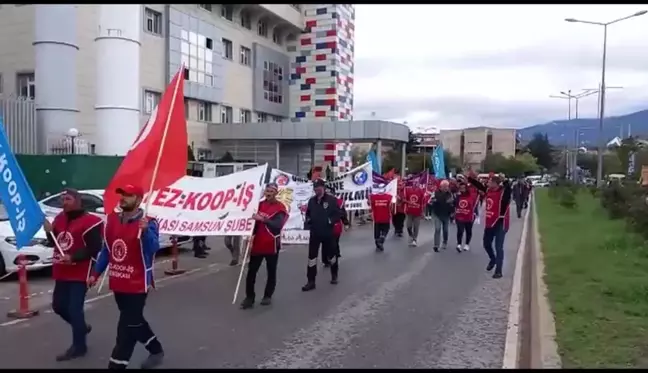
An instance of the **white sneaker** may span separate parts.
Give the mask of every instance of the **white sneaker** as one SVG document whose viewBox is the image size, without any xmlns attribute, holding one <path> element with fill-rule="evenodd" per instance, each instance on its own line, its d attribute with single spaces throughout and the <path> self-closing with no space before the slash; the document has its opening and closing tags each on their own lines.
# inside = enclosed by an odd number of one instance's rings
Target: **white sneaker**
<svg viewBox="0 0 648 373">
<path fill-rule="evenodd" d="M 413 240 L 411 244 L 412 247 L 417 247 L 417 241 L 415 240 Z"/>
<path fill-rule="evenodd" d="M 469 251 L 470 249 L 469 245 L 467 244 L 465 244 L 463 248 L 464 251 Z"/>
<path fill-rule="evenodd" d="M 458 244 L 456 248 L 457 251 L 460 252 L 462 251 L 462 245 L 460 244 Z"/>
</svg>

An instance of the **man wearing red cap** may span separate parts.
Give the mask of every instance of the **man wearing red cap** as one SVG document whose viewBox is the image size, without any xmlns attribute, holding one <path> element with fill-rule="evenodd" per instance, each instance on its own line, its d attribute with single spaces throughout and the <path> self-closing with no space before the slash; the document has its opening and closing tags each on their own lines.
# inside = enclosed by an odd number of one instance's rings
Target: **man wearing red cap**
<svg viewBox="0 0 648 373">
<path fill-rule="evenodd" d="M 162 362 L 164 355 L 162 347 L 143 315 L 148 289 L 153 286 L 153 262 L 156 252 L 160 249 L 158 224 L 156 220 L 145 216 L 140 206 L 143 196 L 142 187 L 127 185 L 116 190 L 121 196 L 119 204 L 122 212 L 112 212 L 107 216 L 105 228 L 105 244 L 98 258 L 93 274 L 89 280 L 89 284 L 93 285 L 104 270 L 108 269 L 109 288 L 113 291 L 120 314 L 117 330 L 116 344 L 109 360 L 108 369 L 126 369 L 128 365 L 137 342 L 143 343 L 150 356 L 141 364 L 142 369 L 148 369 L 158 366 Z"/>
<path fill-rule="evenodd" d="M 43 224 L 50 246 L 55 246 L 54 251 L 53 276 L 55 284 L 52 300 L 53 311 L 72 327 L 73 343 L 63 354 L 56 356 L 56 361 L 64 361 L 74 359 L 85 355 L 87 351 L 86 336 L 91 330 L 90 326 L 86 324 L 84 313 L 84 305 L 87 289 L 87 282 L 94 259 L 100 251 L 103 244 L 101 218 L 86 212 L 83 208 L 79 193 L 73 189 L 65 189 L 61 197 L 64 212 L 59 213 L 51 224 L 47 219 Z"/>
<path fill-rule="evenodd" d="M 255 302 L 255 286 L 256 276 L 263 261 L 265 260 L 267 272 L 267 280 L 263 297 L 260 303 L 262 305 L 270 305 L 272 296 L 275 290 L 278 260 L 280 248 L 281 231 L 288 218 L 288 213 L 284 204 L 277 200 L 278 185 L 275 183 L 269 183 L 264 190 L 265 200 L 260 202 L 257 213 L 252 217 L 256 222 L 254 227 L 254 231 L 250 251 L 250 257 L 246 280 L 246 297 L 241 305 L 241 309 L 248 309 L 253 307 Z"/>
</svg>

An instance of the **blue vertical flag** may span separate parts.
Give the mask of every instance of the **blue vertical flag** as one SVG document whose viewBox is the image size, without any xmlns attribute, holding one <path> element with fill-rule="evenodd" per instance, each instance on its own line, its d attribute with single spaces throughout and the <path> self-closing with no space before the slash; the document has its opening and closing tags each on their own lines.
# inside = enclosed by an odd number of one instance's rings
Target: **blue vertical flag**
<svg viewBox="0 0 648 373">
<path fill-rule="evenodd" d="M 445 169 L 444 150 L 441 144 L 436 146 L 431 155 L 431 162 L 434 168 L 435 177 L 438 179 L 446 179 Z"/>
<path fill-rule="evenodd" d="M 378 157 L 376 149 L 376 145 L 374 143 L 371 148 L 369 152 L 367 154 L 367 162 L 370 162 L 372 166 L 373 171 L 380 174 L 382 173 L 382 171 L 379 164 Z"/>
<path fill-rule="evenodd" d="M 28 246 L 32 239 L 41 227 L 44 221 L 45 217 L 38 203 L 17 162 L 16 158 L 11 149 L 5 133 L 2 118 L 0 118 L 0 199 L 4 205 L 16 238 L 16 245 L 18 249 L 24 246 Z"/>
</svg>

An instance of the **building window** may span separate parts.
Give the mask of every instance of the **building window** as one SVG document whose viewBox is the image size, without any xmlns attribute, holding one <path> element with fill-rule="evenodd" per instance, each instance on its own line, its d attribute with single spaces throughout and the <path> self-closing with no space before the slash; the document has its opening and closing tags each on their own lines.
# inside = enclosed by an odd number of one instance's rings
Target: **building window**
<svg viewBox="0 0 648 373">
<path fill-rule="evenodd" d="M 280 45 L 282 44 L 281 41 L 279 34 L 275 29 L 272 33 L 272 39 L 274 43 Z"/>
<path fill-rule="evenodd" d="M 35 99 L 35 77 L 34 73 L 21 73 L 16 75 L 17 88 L 17 92 L 20 97 Z"/>
<path fill-rule="evenodd" d="M 212 4 L 198 4 L 199 8 L 200 8 L 206 11 L 211 12 L 212 12 Z"/>
<path fill-rule="evenodd" d="M 241 46 L 240 49 L 240 63 L 244 65 L 249 66 L 251 65 L 251 51 L 250 49 L 243 46 Z"/>
<path fill-rule="evenodd" d="M 202 101 L 198 103 L 198 120 L 200 121 L 207 122 L 211 122 L 212 120 L 212 103 Z"/>
<path fill-rule="evenodd" d="M 186 98 L 184 100 L 185 115 L 185 119 L 189 120 L 190 118 L 191 120 L 190 111 L 190 100 Z"/>
<path fill-rule="evenodd" d="M 221 16 L 226 19 L 230 21 L 234 20 L 233 19 L 233 5 L 223 4 L 221 6 Z"/>
<path fill-rule="evenodd" d="M 209 38 L 197 33 L 181 30 L 181 61 L 187 68 L 185 75 L 185 79 L 197 83 L 208 86 L 213 86 L 213 41 Z"/>
<path fill-rule="evenodd" d="M 283 103 L 283 68 L 277 64 L 269 61 L 264 61 L 263 81 L 264 89 L 264 99 L 271 102 L 281 104 Z"/>
<path fill-rule="evenodd" d="M 273 123 L 274 122 L 282 122 L 282 117 L 278 116 L 272 116 Z"/>
<path fill-rule="evenodd" d="M 251 16 L 249 12 L 245 11 L 241 11 L 240 16 L 240 23 L 242 27 L 247 29 L 250 30 L 251 30 Z"/>
<path fill-rule="evenodd" d="M 231 107 L 227 106 L 221 106 L 221 123 L 232 123 L 233 119 L 233 110 Z"/>
<path fill-rule="evenodd" d="M 144 108 L 145 114 L 151 114 L 155 108 L 159 103 L 161 96 L 161 94 L 157 92 L 149 91 L 145 91 L 144 99 L 145 97 L 144 103 L 145 107 Z"/>
<path fill-rule="evenodd" d="M 268 29 L 267 22 L 263 20 L 262 20 L 258 22 L 258 35 L 265 37 L 269 36 L 268 35 Z"/>
<path fill-rule="evenodd" d="M 258 112 L 256 113 L 257 117 L 257 122 L 261 123 L 266 122 L 267 122 L 267 114 L 262 112 Z"/>
<path fill-rule="evenodd" d="M 252 114 L 250 110 L 241 109 L 240 112 L 240 122 L 243 123 L 250 123 L 252 120 Z"/>
<path fill-rule="evenodd" d="M 233 42 L 229 40 L 224 38 L 222 39 L 223 57 L 226 59 L 232 60 L 233 58 Z"/>
<path fill-rule="evenodd" d="M 157 35 L 162 35 L 162 14 L 149 8 L 145 8 L 145 30 L 150 33 Z"/>
</svg>

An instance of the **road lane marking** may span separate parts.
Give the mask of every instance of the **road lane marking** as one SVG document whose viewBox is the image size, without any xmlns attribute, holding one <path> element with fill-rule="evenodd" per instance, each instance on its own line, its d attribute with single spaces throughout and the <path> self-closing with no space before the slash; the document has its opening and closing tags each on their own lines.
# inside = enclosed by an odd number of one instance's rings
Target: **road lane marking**
<svg viewBox="0 0 648 373">
<path fill-rule="evenodd" d="M 316 322 L 309 327 L 296 332 L 281 349 L 271 352 L 272 357 L 257 366 L 257 368 L 284 368 L 288 369 L 315 368 L 319 359 L 325 354 L 327 360 L 331 360 L 338 351 L 341 355 L 347 352 L 347 347 L 354 335 L 354 331 L 359 325 L 371 322 L 372 316 L 395 296 L 397 291 L 408 284 L 425 269 L 434 254 L 430 252 L 426 252 L 411 265 L 407 272 L 381 285 L 372 295 L 359 299 L 356 294 L 350 295 L 331 313 L 325 319 Z"/>
<path fill-rule="evenodd" d="M 504 352 L 503 356 L 502 369 L 516 369 L 518 364 L 520 344 L 520 325 L 521 319 L 520 304 L 522 300 L 522 270 L 526 248 L 526 237 L 528 233 L 528 223 L 530 214 L 531 206 L 529 206 L 525 213 L 521 237 L 516 259 L 508 313 L 507 327 Z M 533 198 L 531 198 L 531 203 L 534 203 Z"/>
</svg>

